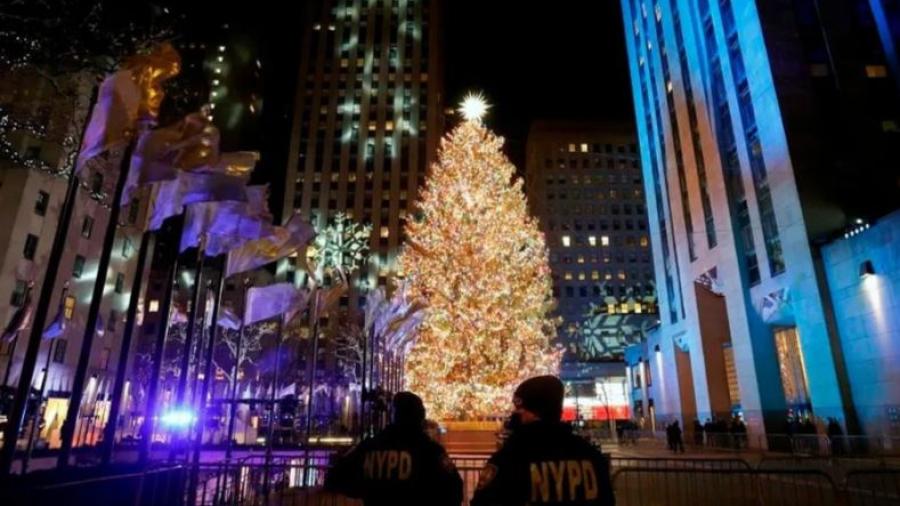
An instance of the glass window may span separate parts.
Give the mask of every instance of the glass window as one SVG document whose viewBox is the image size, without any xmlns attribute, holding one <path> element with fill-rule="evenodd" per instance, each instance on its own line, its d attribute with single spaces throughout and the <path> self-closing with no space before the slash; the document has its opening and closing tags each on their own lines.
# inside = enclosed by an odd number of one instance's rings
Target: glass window
<svg viewBox="0 0 900 506">
<path fill-rule="evenodd" d="M 27 287 L 27 282 L 20 280 L 16 280 L 14 288 L 10 298 L 10 304 L 15 307 L 19 307 L 24 304 Z"/>
<path fill-rule="evenodd" d="M 561 239 L 563 247 L 570 247 L 571 245 L 571 237 L 568 235 L 564 235 Z"/>
<path fill-rule="evenodd" d="M 85 216 L 83 220 L 81 231 L 82 237 L 86 238 L 90 238 L 91 236 L 94 223 L 94 219 L 90 216 Z"/>
<path fill-rule="evenodd" d="M 883 65 L 866 65 L 865 70 L 866 76 L 869 78 L 883 78 L 887 77 L 887 68 Z"/>
<path fill-rule="evenodd" d="M 125 282 L 125 275 L 122 273 L 117 273 L 115 283 L 115 292 L 120 294 L 124 292 Z"/>
<path fill-rule="evenodd" d="M 71 320 L 74 315 L 74 312 L 76 304 L 76 299 L 73 295 L 69 295 L 65 297 L 63 308 L 64 306 L 64 316 L 66 320 Z"/>
<path fill-rule="evenodd" d="M 41 216 L 45 216 L 49 203 L 50 194 L 43 191 L 39 191 L 38 196 L 36 200 L 34 210 L 37 215 Z"/>
<path fill-rule="evenodd" d="M 85 262 L 86 258 L 80 255 L 76 255 L 74 260 L 73 267 L 73 272 L 72 276 L 76 279 L 80 279 L 83 273 Z"/>
<path fill-rule="evenodd" d="M 64 339 L 58 339 L 54 342 L 56 343 L 56 347 L 53 354 L 53 362 L 58 363 L 65 363 L 65 358 L 67 345 L 67 341 Z"/>
<path fill-rule="evenodd" d="M 38 244 L 38 236 L 32 234 L 28 234 L 26 238 L 25 245 L 23 249 L 23 255 L 25 259 L 29 260 L 33 260 L 36 253 L 37 248 Z"/>
</svg>

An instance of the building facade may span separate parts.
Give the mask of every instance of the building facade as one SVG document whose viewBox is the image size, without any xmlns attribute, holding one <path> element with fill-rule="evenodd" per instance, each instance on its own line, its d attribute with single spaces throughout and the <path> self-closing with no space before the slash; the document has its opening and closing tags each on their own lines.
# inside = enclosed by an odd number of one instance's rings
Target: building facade
<svg viewBox="0 0 900 506">
<path fill-rule="evenodd" d="M 0 101 L 5 104 L 16 104 L 15 108 L 44 108 L 46 113 L 41 122 L 45 127 L 41 136 L 15 131 L 8 138 L 16 155 L 0 163 L 0 209 L 10 225 L 0 230 L 0 319 L 4 328 L 28 297 L 37 305 L 67 186 L 67 172 L 72 168 L 74 144 L 63 139 L 78 139 L 89 105 L 91 90 L 90 79 L 74 79 L 64 96 L 47 81 L 24 72 L 5 78 Z M 85 327 L 109 214 L 108 201 L 116 181 L 84 181 L 78 192 L 46 324 L 65 322 L 60 336 L 42 341 L 32 382 L 35 391 L 44 386 L 46 404 L 40 437 L 53 447 L 59 444 L 59 433 L 68 408 L 74 374 L 85 333 Z M 75 445 L 95 443 L 101 435 L 109 408 L 131 288 L 135 275 L 137 254 L 141 239 L 140 225 L 145 207 L 137 201 L 122 212 L 107 275 L 106 295 L 101 302 L 97 335 L 93 342 L 82 411 L 83 417 L 76 426 Z M 4 411 L 11 407 L 12 394 L 17 384 L 31 329 L 30 325 L 11 341 L 0 344 L 0 364 Z"/>
<path fill-rule="evenodd" d="M 559 319 L 558 333 L 566 350 L 562 377 L 571 384 L 566 406 L 574 412 L 576 404 L 582 416 L 589 419 L 606 418 L 609 406 L 601 400 L 604 389 L 619 392 L 626 376 L 622 360 L 625 347 L 641 339 L 644 332 L 657 321 L 654 276 L 642 178 L 636 140 L 630 125 L 550 121 L 539 121 L 532 124 L 526 146 L 526 192 L 532 211 L 539 221 L 550 251 L 550 263 L 554 282 L 553 294 L 557 302 L 555 314 Z M 611 417 L 627 418 L 628 405 L 624 395 L 616 395 Z"/>
<path fill-rule="evenodd" d="M 434 156 L 442 132 L 442 61 L 440 51 L 440 3 L 434 0 L 327 0 L 314 7 L 304 33 L 283 205 L 285 217 L 297 209 L 319 229 L 338 213 L 345 213 L 356 222 L 373 225 L 370 246 L 372 261 L 360 271 L 351 294 L 342 301 L 342 307 L 359 308 L 358 289 L 386 285 L 389 273 L 395 268 L 398 249 L 403 240 L 403 225 Z M 299 282 L 299 275 L 290 270 L 287 275 Z"/>
<path fill-rule="evenodd" d="M 840 234 L 858 218 L 870 220 L 887 213 L 898 203 L 896 126 L 898 111 L 895 36 L 890 34 L 888 2 L 708 0 L 622 0 L 622 4 L 655 267 L 660 286 L 659 370 L 653 377 L 668 390 L 664 399 L 655 399 L 655 415 L 686 419 L 743 415 L 751 432 L 784 432 L 788 418 L 837 418 L 853 432 L 866 427 L 857 414 L 839 333 L 820 260 L 820 245 Z"/>
</svg>

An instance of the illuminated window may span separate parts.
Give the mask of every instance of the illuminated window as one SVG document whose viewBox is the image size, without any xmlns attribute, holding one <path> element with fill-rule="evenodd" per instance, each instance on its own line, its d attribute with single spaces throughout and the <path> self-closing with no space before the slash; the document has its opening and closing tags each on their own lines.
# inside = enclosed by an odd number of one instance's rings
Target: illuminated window
<svg viewBox="0 0 900 506">
<path fill-rule="evenodd" d="M 647 236 L 641 236 L 640 241 L 640 246 L 645 248 L 647 247 L 649 243 L 648 238 Z"/>
<path fill-rule="evenodd" d="M 574 144 L 569 144 L 568 147 L 568 152 L 573 153 L 577 152 L 577 146 Z"/>
<path fill-rule="evenodd" d="M 628 313 L 629 311 L 629 304 L 626 302 L 622 302 L 620 305 L 620 312 L 623 313 Z"/>
<path fill-rule="evenodd" d="M 599 272 L 595 270 L 591 272 L 591 279 L 594 280 L 599 280 L 600 278 Z"/>
<path fill-rule="evenodd" d="M 604 279 L 607 280 L 611 280 L 612 278 L 612 274 L 610 272 L 606 272 L 604 276 Z"/>
<path fill-rule="evenodd" d="M 867 65 L 865 68 L 866 76 L 869 78 L 883 78 L 887 77 L 887 68 L 883 65 Z"/>
<path fill-rule="evenodd" d="M 584 281 L 586 277 L 584 272 L 579 272 L 578 275 L 578 279 Z"/>
<path fill-rule="evenodd" d="M 627 279 L 626 278 L 626 274 L 625 271 L 621 270 L 618 273 L 618 279 L 623 280 Z"/>
<path fill-rule="evenodd" d="M 153 313 L 155 313 L 159 311 L 159 300 L 155 299 L 151 300 L 150 301 L 148 307 L 148 312 Z"/>
<path fill-rule="evenodd" d="M 66 320 L 71 320 L 74 314 L 75 307 L 76 303 L 76 298 L 70 295 L 65 298 L 64 305 L 64 316 Z"/>
<path fill-rule="evenodd" d="M 585 259 L 583 255 L 578 255 L 577 261 L 580 265 L 581 264 L 585 263 Z"/>
<path fill-rule="evenodd" d="M 615 314 L 616 312 L 616 305 L 613 303 L 611 303 L 607 305 L 607 310 L 608 314 Z"/>
<path fill-rule="evenodd" d="M 609 237 L 607 236 L 601 236 L 601 245 L 604 246 L 609 246 Z"/>
<path fill-rule="evenodd" d="M 565 236 L 562 236 L 562 243 L 563 247 L 570 247 L 571 245 L 571 237 L 567 235 L 563 235 Z"/>
<path fill-rule="evenodd" d="M 589 149 L 589 147 L 587 143 L 583 143 L 580 145 L 580 149 L 582 153 L 588 153 Z"/>
<path fill-rule="evenodd" d="M 591 235 L 591 236 L 588 237 L 588 241 L 590 246 L 596 246 L 596 236 Z"/>
<path fill-rule="evenodd" d="M 385 125 L 385 129 L 388 131 L 393 131 L 394 127 L 394 122 L 392 121 L 387 121 Z"/>
<path fill-rule="evenodd" d="M 564 279 L 567 280 L 572 280 L 572 273 L 568 272 L 565 272 L 564 275 Z"/>
<path fill-rule="evenodd" d="M 389 227 L 383 225 L 380 229 L 380 237 L 383 238 L 388 238 L 390 234 L 390 232 Z"/>
<path fill-rule="evenodd" d="M 638 314 L 642 313 L 642 305 L 639 303 L 635 303 L 634 308 L 634 313 Z"/>
</svg>

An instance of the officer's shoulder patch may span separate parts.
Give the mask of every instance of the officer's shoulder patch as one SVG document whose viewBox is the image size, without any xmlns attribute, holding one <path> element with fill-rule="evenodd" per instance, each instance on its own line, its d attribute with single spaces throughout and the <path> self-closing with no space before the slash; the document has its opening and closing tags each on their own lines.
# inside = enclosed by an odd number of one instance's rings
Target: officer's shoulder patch
<svg viewBox="0 0 900 506">
<path fill-rule="evenodd" d="M 498 470 L 497 466 L 491 463 L 487 463 L 480 471 L 477 489 L 482 489 L 486 487 L 495 479 Z"/>
</svg>

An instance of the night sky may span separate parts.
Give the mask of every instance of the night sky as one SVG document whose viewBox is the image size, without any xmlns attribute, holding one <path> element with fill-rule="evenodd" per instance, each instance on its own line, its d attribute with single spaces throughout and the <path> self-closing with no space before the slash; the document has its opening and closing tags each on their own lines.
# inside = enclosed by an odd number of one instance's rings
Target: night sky
<svg viewBox="0 0 900 506">
<path fill-rule="evenodd" d="M 486 123 L 508 141 L 508 153 L 521 169 L 524 156 L 524 144 L 531 121 L 537 119 L 631 120 L 633 114 L 620 8 L 618 0 L 569 0 L 537 4 L 474 0 L 452 0 L 445 3 L 446 103 L 454 106 L 467 90 L 483 90 L 492 106 Z"/>
</svg>

